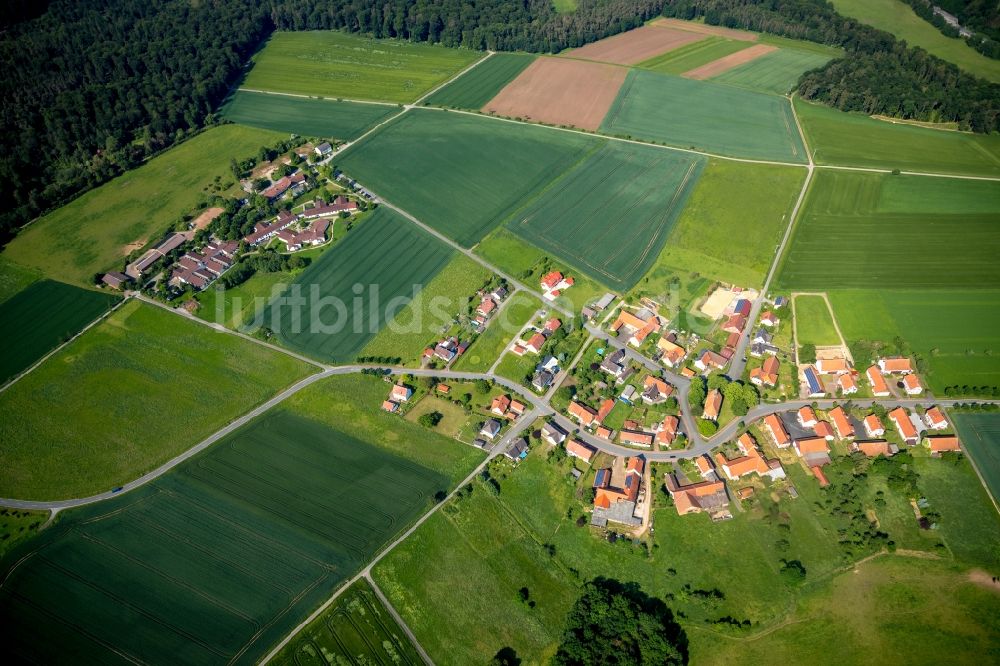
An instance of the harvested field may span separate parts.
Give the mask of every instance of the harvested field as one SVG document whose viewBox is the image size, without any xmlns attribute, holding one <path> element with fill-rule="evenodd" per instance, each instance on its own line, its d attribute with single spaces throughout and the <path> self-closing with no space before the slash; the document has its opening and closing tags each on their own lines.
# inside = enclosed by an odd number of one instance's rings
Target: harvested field
<svg viewBox="0 0 1000 666">
<path fill-rule="evenodd" d="M 712 25 L 668 18 L 660 18 L 649 25 L 656 27 L 663 27 L 709 35 L 721 36 L 726 38 L 747 41 L 757 41 L 760 37 L 755 33 Z"/>
<path fill-rule="evenodd" d="M 678 30 L 655 23 L 594 42 L 583 47 L 566 52 L 562 55 L 569 57 L 626 65 L 633 65 L 704 38 L 701 34 L 692 31 Z"/>
<path fill-rule="evenodd" d="M 510 228 L 525 239 L 575 266 L 597 280 L 616 289 L 628 289 L 648 270 L 658 255 L 669 232 L 684 206 L 706 160 L 697 156 L 655 148 L 608 141 L 604 146 L 552 184 L 542 195 L 510 223 Z"/>
<path fill-rule="evenodd" d="M 554 58 L 538 58 L 495 97 L 482 108 L 483 112 L 558 125 L 570 125 L 589 130 L 596 130 L 607 113 L 628 73 L 627 69 L 609 65 Z"/>
<path fill-rule="evenodd" d="M 206 228 L 216 218 L 224 212 L 224 209 L 220 207 L 210 207 L 197 216 L 191 223 L 195 230 L 200 230 Z"/>
<path fill-rule="evenodd" d="M 682 75 L 689 79 L 703 80 L 716 76 L 739 66 L 750 62 L 762 56 L 777 50 L 777 47 L 764 44 L 758 44 L 742 50 L 688 71 Z"/>
</svg>

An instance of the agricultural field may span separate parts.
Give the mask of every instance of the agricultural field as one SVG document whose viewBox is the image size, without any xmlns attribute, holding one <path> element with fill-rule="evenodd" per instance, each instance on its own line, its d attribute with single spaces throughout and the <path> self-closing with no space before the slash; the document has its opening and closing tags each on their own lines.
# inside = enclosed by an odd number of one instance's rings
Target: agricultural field
<svg viewBox="0 0 1000 666">
<path fill-rule="evenodd" d="M 632 30 L 605 38 L 576 49 L 565 51 L 559 54 L 566 57 L 624 65 L 635 65 L 702 39 L 704 35 L 699 33 L 673 27 L 657 21 Z"/>
<path fill-rule="evenodd" d="M 995 221 L 1000 209 L 1000 184 L 964 180 L 820 170 L 814 178 L 802 214 L 796 224 L 777 279 L 780 287 L 804 290 L 824 290 L 842 288 L 865 288 L 876 284 L 881 288 L 1000 288 L 1000 264 L 996 260 L 996 249 L 1000 243 L 1000 230 Z M 929 212 L 921 208 L 921 201 L 934 201 Z M 915 202 L 907 198 L 916 190 L 922 192 Z"/>
<path fill-rule="evenodd" d="M 0 254 L 0 303 L 5 302 L 41 278 L 41 273 L 36 270 L 26 268 L 8 260 Z"/>
<path fill-rule="evenodd" d="M 491 273 L 480 264 L 457 252 L 447 265 L 424 286 L 417 298 L 400 309 L 362 350 L 360 356 L 401 358 L 403 364 L 419 364 L 423 350 L 450 329 L 457 314 L 465 314 L 469 303 L 475 308 L 475 291 L 490 278 Z"/>
<path fill-rule="evenodd" d="M 965 451 L 971 457 L 994 499 L 1000 503 L 1000 415 L 996 414 L 955 413 L 951 412 L 951 416 Z"/>
<path fill-rule="evenodd" d="M 891 343 L 898 337 L 906 341 L 914 351 L 925 359 L 930 370 L 922 376 L 935 393 L 942 394 L 946 386 L 989 387 L 1000 386 L 1000 357 L 996 354 L 1000 346 L 1000 316 L 995 306 L 1000 300 L 1000 291 L 972 289 L 966 290 L 897 290 L 873 289 L 832 290 L 829 295 L 839 325 L 847 341 L 869 340 Z"/>
<path fill-rule="evenodd" d="M 274 332 L 282 344 L 296 351 L 327 362 L 353 360 L 370 340 L 382 329 L 389 315 L 407 304 L 451 259 L 453 252 L 449 247 L 385 207 L 376 210 L 370 219 L 321 256 L 295 278 L 283 295 L 272 300 L 263 318 L 264 326 Z M 301 296 L 305 301 L 295 305 L 286 301 Z"/>
<path fill-rule="evenodd" d="M 4 251 L 5 258 L 57 279 L 88 286 L 92 285 L 95 274 L 113 268 L 131 252 L 142 247 L 179 223 L 183 214 L 205 207 L 209 190 L 216 178 L 231 183 L 230 159 L 246 159 L 256 154 L 262 146 L 273 144 L 283 136 L 269 131 L 233 125 L 223 125 L 206 130 L 157 156 L 140 166 L 82 195 L 66 205 L 42 217 L 21 231 Z"/>
<path fill-rule="evenodd" d="M 592 278 L 619 290 L 628 289 L 646 272 L 655 260 L 697 181 L 706 160 L 696 156 L 645 146 L 608 142 L 603 147 L 550 184 L 539 197 L 517 213 L 507 227 L 535 245 L 585 272 Z"/>
<path fill-rule="evenodd" d="M 749 47 L 752 43 L 745 41 L 728 39 L 721 37 L 707 37 L 650 59 L 638 64 L 639 67 L 666 74 L 673 74 L 678 75 Z"/>
<path fill-rule="evenodd" d="M 705 80 L 745 64 L 750 63 L 768 54 L 776 51 L 777 47 L 766 44 L 756 44 L 743 50 L 724 56 L 683 73 L 684 77 L 697 80 Z"/>
<path fill-rule="evenodd" d="M 831 313 L 825 298 L 820 295 L 796 295 L 794 299 L 795 327 L 798 346 L 809 344 L 820 346 L 840 345 L 840 339 L 837 333 Z"/>
<path fill-rule="evenodd" d="M 601 63 L 562 58 L 540 57 L 534 61 L 482 108 L 483 113 L 561 126 L 571 126 L 592 131 L 597 130 L 625 80 L 628 70 L 622 67 Z"/>
<path fill-rule="evenodd" d="M 793 102 L 810 150 L 816 163 L 967 175 L 1000 176 L 1000 134 L 985 135 L 926 128 L 874 119 L 862 114 L 842 112 L 822 105 L 809 103 L 796 98 Z"/>
<path fill-rule="evenodd" d="M 662 251 L 647 275 L 636 288 L 656 299 L 660 294 L 652 290 L 663 288 L 672 276 L 686 276 L 693 273 L 734 284 L 759 288 L 763 283 L 805 177 L 805 169 L 771 165 L 747 164 L 725 160 L 709 159 Z"/>
<path fill-rule="evenodd" d="M 754 60 L 712 77 L 712 81 L 775 94 L 784 95 L 793 90 L 804 72 L 821 67 L 834 56 L 796 49 L 779 48 Z"/>
<path fill-rule="evenodd" d="M 404 103 L 416 101 L 421 95 L 443 83 L 480 58 L 483 54 L 468 50 L 400 40 L 378 39 L 331 30 L 318 31 L 274 32 L 263 50 L 254 57 L 254 65 L 243 83 L 245 88 L 310 96 Z"/>
<path fill-rule="evenodd" d="M 839 13 L 895 35 L 898 39 L 905 40 L 910 46 L 922 48 L 932 54 L 956 65 L 970 73 L 996 83 L 1000 81 L 1000 61 L 988 58 L 975 50 L 962 39 L 947 37 L 934 26 L 920 17 L 908 6 L 899 0 L 832 0 L 833 5 Z"/>
<path fill-rule="evenodd" d="M 47 500 L 81 497 L 104 491 L 134 479 L 164 463 L 309 373 L 309 365 L 231 335 L 224 335 L 161 308 L 131 301 L 0 394 L 0 483 L 7 498 Z"/>
<path fill-rule="evenodd" d="M 394 105 L 368 104 L 236 90 L 220 110 L 223 117 L 232 122 L 264 129 L 326 139 L 352 140 L 390 115 L 400 111 Z"/>
<path fill-rule="evenodd" d="M 377 664 L 390 663 L 408 666 L 420 666 L 423 662 L 404 632 L 389 614 L 367 581 L 359 580 L 342 593 L 331 606 L 298 634 L 294 640 L 283 648 L 270 663 L 285 665 L 319 664 L 331 659 L 339 663 L 352 663 Z"/>
<path fill-rule="evenodd" d="M 697 81 L 641 70 L 632 70 L 602 124 L 601 131 L 612 135 L 638 138 L 737 157 L 798 162 L 805 162 L 806 158 L 788 100 L 775 96 L 702 81 Z"/>
<path fill-rule="evenodd" d="M 523 292 L 517 292 L 511 296 L 487 328 L 455 363 L 452 369 L 470 372 L 486 372 L 513 340 L 514 336 L 529 322 L 533 314 L 543 307 L 540 300 Z"/>
<path fill-rule="evenodd" d="M 420 220 L 465 246 L 472 246 L 558 175 L 569 168 L 602 143 L 601 139 L 450 112 L 416 109 L 391 122 L 340 158 L 338 164 L 344 171 Z"/>
<path fill-rule="evenodd" d="M 77 510 L 15 552 L 28 556 L 6 576 L 0 594 L 0 611 L 8 620 L 7 652 L 17 660 L 47 662 L 69 652 L 86 661 L 105 661 L 119 657 L 133 661 L 154 661 L 166 654 L 183 663 L 228 662 L 253 663 L 387 542 L 433 503 L 433 495 L 449 485 L 446 476 L 289 410 L 278 407 L 153 483 L 114 501 Z"/>
<path fill-rule="evenodd" d="M 489 57 L 461 76 L 428 97 L 425 103 L 436 106 L 475 110 L 480 109 L 535 60 L 536 56 L 532 54 L 512 53 L 498 53 Z"/>
<path fill-rule="evenodd" d="M 251 332 L 263 322 L 255 320 L 266 311 L 265 305 L 274 297 L 283 292 L 293 277 L 288 272 L 277 272 L 273 273 L 257 272 L 249 280 L 229 289 L 224 289 L 217 283 L 196 294 L 195 298 L 200 304 L 194 315 L 207 322 L 221 324 L 233 330 L 244 332 Z"/>
<path fill-rule="evenodd" d="M 5 343 L 6 351 L 0 359 L 0 384 L 28 368 L 51 350 L 77 333 L 112 307 L 120 300 L 119 295 L 89 290 L 50 280 L 42 280 L 33 283 L 8 300 L 0 303 L 0 333 Z"/>
</svg>

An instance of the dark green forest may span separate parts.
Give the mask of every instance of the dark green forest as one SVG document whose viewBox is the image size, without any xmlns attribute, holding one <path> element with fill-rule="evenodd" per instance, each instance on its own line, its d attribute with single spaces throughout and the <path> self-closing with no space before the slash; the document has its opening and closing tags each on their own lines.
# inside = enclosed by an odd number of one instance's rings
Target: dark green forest
<svg viewBox="0 0 1000 666">
<path fill-rule="evenodd" d="M 709 23 L 745 28 L 841 46 L 851 55 L 802 77 L 800 95 L 843 109 L 928 120 L 948 120 L 982 133 L 997 130 L 1000 86 L 981 81 L 922 51 L 906 47 L 890 35 L 837 15 L 825 0 L 580 0 L 577 12 L 557 15 L 549 0 L 57 0 L 33 3 L 12 0 L 0 11 L 0 62 L 3 66 L 0 171 L 0 243 L 6 243 L 20 225 L 128 169 L 215 121 L 214 111 L 240 77 L 249 56 L 273 30 L 338 29 L 467 48 L 551 52 L 580 45 L 633 28 L 661 13 L 682 18 L 703 17 Z"/>
</svg>

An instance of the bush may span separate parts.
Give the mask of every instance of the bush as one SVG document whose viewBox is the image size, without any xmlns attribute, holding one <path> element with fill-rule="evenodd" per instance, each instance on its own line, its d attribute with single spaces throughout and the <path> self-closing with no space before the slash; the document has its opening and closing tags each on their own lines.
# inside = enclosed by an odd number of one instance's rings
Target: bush
<svg viewBox="0 0 1000 666">
<path fill-rule="evenodd" d="M 718 430 L 718 426 L 715 422 L 703 419 L 697 419 L 697 426 L 700 434 L 705 437 L 712 437 Z"/>
</svg>

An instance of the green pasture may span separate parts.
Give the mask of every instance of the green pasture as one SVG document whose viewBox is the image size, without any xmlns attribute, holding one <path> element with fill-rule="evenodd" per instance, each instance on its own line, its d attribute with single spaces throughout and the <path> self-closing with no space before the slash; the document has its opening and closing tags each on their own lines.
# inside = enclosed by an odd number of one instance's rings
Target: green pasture
<svg viewBox="0 0 1000 666">
<path fill-rule="evenodd" d="M 601 131 L 608 134 L 655 141 L 683 148 L 688 148 L 737 157 L 805 163 L 806 157 L 788 100 L 780 97 L 702 81 L 697 81 L 641 70 L 631 70 L 602 124 Z"/>
<path fill-rule="evenodd" d="M 840 339 L 836 331 L 830 309 L 822 296 L 816 295 L 799 295 L 794 298 L 795 323 L 797 343 L 800 345 L 811 344 L 818 346 L 840 345 Z"/>
<path fill-rule="evenodd" d="M 406 103 L 415 101 L 423 94 L 446 81 L 483 55 L 473 51 L 394 39 L 376 39 L 362 35 L 329 30 L 316 31 L 274 32 L 263 50 L 254 57 L 254 65 L 242 84 L 246 88 L 323 97 Z"/>
<path fill-rule="evenodd" d="M 537 57 L 531 54 L 511 53 L 498 53 L 489 57 L 461 76 L 427 98 L 426 103 L 437 106 L 465 109 L 478 110 L 497 95 L 502 89 L 522 72 Z"/>
<path fill-rule="evenodd" d="M 577 8 L 578 4 L 578 0 L 553 0 L 553 6 L 557 12 L 565 14 L 574 12 Z"/>
<path fill-rule="evenodd" d="M 222 334 L 151 305 L 131 301 L 0 394 L 0 486 L 8 498 L 50 500 L 79 497 L 110 490 L 159 466 L 309 373 L 311 368 L 302 362 L 231 335 Z"/>
<path fill-rule="evenodd" d="M 92 285 L 95 273 L 111 269 L 122 270 L 124 258 L 133 250 L 159 238 L 162 233 L 174 227 L 185 213 L 194 213 L 207 204 L 210 189 L 218 176 L 223 184 L 233 184 L 230 159 L 245 159 L 255 155 L 262 146 L 275 143 L 282 135 L 268 131 L 233 125 L 222 125 L 202 132 L 130 171 L 82 195 L 66 205 L 44 216 L 22 230 L 4 251 L 5 257 L 26 267 L 37 269 L 47 276 L 83 285 Z"/>
<path fill-rule="evenodd" d="M 874 119 L 863 114 L 842 112 L 826 106 L 805 102 L 796 97 L 793 102 L 810 150 L 817 164 L 827 164 L 970 175 L 1000 176 L 1000 134 L 985 135 L 926 128 Z"/>
<path fill-rule="evenodd" d="M 652 265 L 696 184 L 705 160 L 696 156 L 650 147 L 625 144 L 611 141 L 549 185 L 538 198 L 516 213 L 507 226 L 523 238 L 587 273 L 594 279 L 618 289 L 630 288 Z"/>
<path fill-rule="evenodd" d="M 783 259 L 778 278 L 779 287 L 806 290 L 871 287 L 876 284 L 881 288 L 995 288 L 1000 286 L 1000 264 L 996 260 L 996 249 L 1000 244 L 1000 228 L 995 221 L 1000 209 L 1000 184 L 952 179 L 822 170 L 817 173 Z M 921 202 L 935 200 L 926 213 Z M 920 194 L 909 198 L 918 189 Z"/>
<path fill-rule="evenodd" d="M 5 381 L 28 368 L 51 350 L 70 338 L 113 306 L 121 299 L 118 295 L 106 292 L 99 292 L 49 280 L 43 280 L 33 283 L 9 299 L 0 304 L 0 335 L 4 339 L 7 350 L 0 360 L 0 382 Z"/>
<path fill-rule="evenodd" d="M 8 260 L 5 256 L 0 255 L 0 303 L 5 302 L 41 278 L 40 271 L 26 268 Z"/>
<path fill-rule="evenodd" d="M 13 549 L 19 543 L 35 536 L 41 526 L 47 522 L 50 515 L 48 511 L 36 511 L 17 509 L 0 508 L 0 560 L 9 551 Z"/>
<path fill-rule="evenodd" d="M 993 497 L 1000 503 L 1000 415 L 996 414 L 956 413 L 952 412 L 951 416 L 965 452 L 970 456 Z"/>
<path fill-rule="evenodd" d="M 759 288 L 763 283 L 805 177 L 805 169 L 772 165 L 749 164 L 710 158 L 655 263 L 636 288 L 655 297 L 665 288 L 671 276 L 697 274 L 733 284 Z"/>
<path fill-rule="evenodd" d="M 282 665 L 320 664 L 331 658 L 341 663 L 359 662 L 376 664 L 389 663 L 407 666 L 420 666 L 423 662 L 404 632 L 390 615 L 366 580 L 359 580 L 342 593 L 335 602 L 307 626 L 275 656 L 271 663 Z"/>
<path fill-rule="evenodd" d="M 832 290 L 829 295 L 839 325 L 847 341 L 867 340 L 891 343 L 899 336 L 927 361 L 929 371 L 923 379 L 939 394 L 948 386 L 1000 386 L 1000 359 L 996 353 L 1000 346 L 1000 317 L 996 305 L 1000 300 L 1000 292 L 993 290 L 967 289 L 929 290 L 870 289 Z"/>
<path fill-rule="evenodd" d="M 807 71 L 821 67 L 830 60 L 831 56 L 808 51 L 781 48 L 715 76 L 709 80 L 719 83 L 724 83 L 769 93 L 784 95 L 795 89 L 802 74 Z"/>
<path fill-rule="evenodd" d="M 257 272 L 249 280 L 229 289 L 224 289 L 220 283 L 216 282 L 205 290 L 196 294 L 195 298 L 200 305 L 194 314 L 199 318 L 208 322 L 221 324 L 230 329 L 251 332 L 255 327 L 255 316 L 266 311 L 264 307 L 272 298 L 281 294 L 294 277 L 289 272 L 277 272 L 273 273 Z"/>
<path fill-rule="evenodd" d="M 302 136 L 329 139 L 352 140 L 390 115 L 400 111 L 396 106 L 348 102 L 237 90 L 220 110 L 222 116 L 231 122 L 281 132 L 292 133 Z"/>
<path fill-rule="evenodd" d="M 352 361 L 369 341 L 380 331 L 391 314 L 404 307 L 448 262 L 453 254 L 450 248 L 389 209 L 379 208 L 370 219 L 317 259 L 291 283 L 282 296 L 272 300 L 263 318 L 264 326 L 273 331 L 283 344 L 296 351 L 327 361 Z M 294 302 L 299 296 L 305 302 Z"/>
<path fill-rule="evenodd" d="M 443 111 L 414 110 L 393 121 L 346 153 L 337 163 L 344 171 L 420 220 L 465 246 L 472 246 L 543 188 L 549 182 L 581 160 L 601 143 L 599 139 L 563 132 Z"/>
<path fill-rule="evenodd" d="M 467 312 L 469 303 L 474 309 L 477 304 L 476 292 L 490 277 L 491 273 L 480 264 L 461 254 L 455 253 L 445 267 L 426 284 L 417 297 L 406 305 L 368 342 L 360 353 L 361 356 L 398 357 L 402 359 L 403 364 L 419 363 L 423 350 L 438 340 L 450 329 L 455 318 Z"/>
<path fill-rule="evenodd" d="M 463 356 L 455 362 L 453 369 L 471 372 L 486 372 L 512 341 L 514 337 L 542 306 L 541 300 L 522 292 L 517 292 L 511 296 L 483 333 L 476 339 Z"/>
<path fill-rule="evenodd" d="M 934 26 L 917 15 L 912 8 L 899 0 L 832 0 L 832 4 L 840 14 L 854 18 L 864 23 L 893 34 L 913 47 L 919 47 L 944 60 L 952 63 L 972 74 L 996 83 L 1000 81 L 1000 61 L 988 58 L 971 47 L 963 39 L 947 37 Z"/>
<path fill-rule="evenodd" d="M 740 40 L 734 40 L 716 36 L 712 36 L 669 51 L 638 64 L 639 67 L 662 73 L 678 75 L 750 47 L 753 43 Z"/>
<path fill-rule="evenodd" d="M 4 562 L 8 565 L 29 554 L 6 576 L 0 594 L 0 611 L 8 620 L 7 654 L 16 660 L 48 662 L 70 652 L 79 660 L 91 662 L 159 661 L 164 654 L 181 663 L 255 663 L 379 549 L 431 505 L 434 493 L 447 487 L 447 477 L 328 426 L 279 408 L 248 424 L 203 453 L 145 487 L 115 500 L 71 512 Z"/>
</svg>

